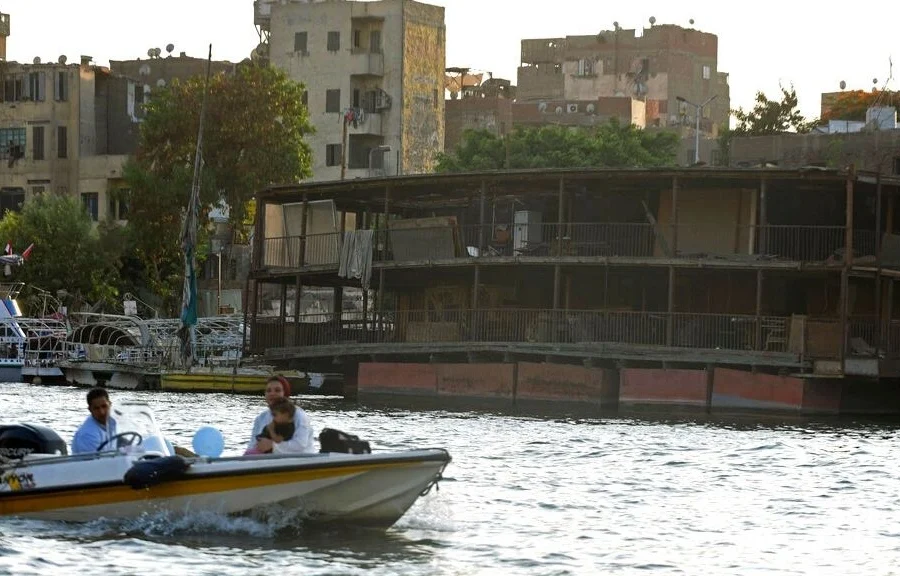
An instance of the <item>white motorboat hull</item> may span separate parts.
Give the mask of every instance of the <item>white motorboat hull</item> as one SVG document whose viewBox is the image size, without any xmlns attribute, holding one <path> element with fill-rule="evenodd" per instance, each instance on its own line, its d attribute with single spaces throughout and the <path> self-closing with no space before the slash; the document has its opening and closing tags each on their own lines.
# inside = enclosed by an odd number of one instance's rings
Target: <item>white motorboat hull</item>
<svg viewBox="0 0 900 576">
<path fill-rule="evenodd" d="M 205 512 L 230 515 L 241 514 L 282 519 L 287 515 L 308 522 L 334 522 L 386 528 L 396 522 L 423 492 L 438 480 L 451 457 L 445 450 L 432 449 L 403 452 L 359 455 L 329 454 L 286 456 L 259 456 L 196 460 L 183 475 L 147 488 L 135 489 L 123 481 L 124 475 L 140 455 L 118 455 L 83 458 L 77 456 L 24 461 L 13 469 L 5 468 L 0 479 L 0 514 L 36 519 L 81 522 L 99 519 L 132 519 L 147 513 L 166 512 L 178 515 Z"/>
</svg>

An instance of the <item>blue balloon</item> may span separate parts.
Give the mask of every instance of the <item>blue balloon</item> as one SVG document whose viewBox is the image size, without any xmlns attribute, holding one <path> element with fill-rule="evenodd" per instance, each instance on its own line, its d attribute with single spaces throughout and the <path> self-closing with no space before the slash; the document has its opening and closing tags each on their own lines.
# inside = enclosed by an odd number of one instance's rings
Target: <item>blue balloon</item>
<svg viewBox="0 0 900 576">
<path fill-rule="evenodd" d="M 220 456 L 224 449 L 224 438 L 219 430 L 210 426 L 203 426 L 197 430 L 192 439 L 192 446 L 195 453 L 201 456 L 216 458 Z"/>
</svg>

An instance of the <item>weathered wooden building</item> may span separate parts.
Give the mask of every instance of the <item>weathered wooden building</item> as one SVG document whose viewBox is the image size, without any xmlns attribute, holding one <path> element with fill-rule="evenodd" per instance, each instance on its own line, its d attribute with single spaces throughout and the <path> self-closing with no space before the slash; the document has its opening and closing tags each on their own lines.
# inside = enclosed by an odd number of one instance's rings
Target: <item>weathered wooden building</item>
<svg viewBox="0 0 900 576">
<path fill-rule="evenodd" d="M 505 402 L 560 400 L 609 405 L 668 404 L 721 408 L 747 407 L 830 412 L 894 409 L 897 395 L 884 382 L 900 377 L 900 302 L 893 285 L 900 274 L 900 237 L 893 213 L 900 180 L 850 171 L 688 168 L 648 170 L 539 170 L 365 179 L 273 187 L 258 194 L 250 305 L 250 350 L 282 365 L 341 373 L 361 392 L 486 397 Z"/>
</svg>

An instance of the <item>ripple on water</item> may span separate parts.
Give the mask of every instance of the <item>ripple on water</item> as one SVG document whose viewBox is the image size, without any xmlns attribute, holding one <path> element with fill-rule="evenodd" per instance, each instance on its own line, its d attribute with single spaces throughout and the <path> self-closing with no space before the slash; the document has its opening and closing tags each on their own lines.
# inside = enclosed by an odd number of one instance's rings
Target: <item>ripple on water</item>
<svg viewBox="0 0 900 576">
<path fill-rule="evenodd" d="M 297 519 L 280 516 L 258 519 L 201 515 L 188 519 L 152 515 L 131 522 L 96 521 L 85 525 L 0 519 L 0 574 L 72 573 L 114 575 L 141 573 L 241 574 L 258 573 L 438 575 L 492 573 L 531 574 L 661 573 L 670 574 L 835 574 L 884 573 L 900 563 L 900 534 L 890 526 L 900 526 L 900 507 L 896 495 L 898 429 L 882 423 L 770 423 L 715 421 L 512 417 L 493 414 L 371 409 L 335 399 L 301 398 L 316 427 L 333 426 L 371 440 L 376 449 L 398 449 L 415 446 L 446 446 L 454 458 L 439 489 L 424 497 L 389 532 L 308 530 Z M 224 431 L 228 453 L 239 453 L 248 439 L 250 422 L 262 408 L 260 399 L 236 396 L 114 392 L 114 400 L 148 400 L 177 444 L 190 445 L 191 434 L 200 424 L 213 424 Z M 51 426 L 68 439 L 85 416 L 82 389 L 33 387 L 11 384 L 0 395 L 0 415 Z"/>
</svg>

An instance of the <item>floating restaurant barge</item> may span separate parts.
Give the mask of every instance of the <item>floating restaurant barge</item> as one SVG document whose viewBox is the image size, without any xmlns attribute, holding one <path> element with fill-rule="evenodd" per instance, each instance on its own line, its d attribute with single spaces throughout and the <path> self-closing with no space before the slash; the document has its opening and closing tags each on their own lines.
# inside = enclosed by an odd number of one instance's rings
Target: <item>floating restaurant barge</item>
<svg viewBox="0 0 900 576">
<path fill-rule="evenodd" d="M 248 311 L 250 352 L 282 367 L 343 374 L 347 393 L 361 398 L 419 396 L 442 402 L 487 400 L 506 405 L 574 403 L 612 410 L 646 407 L 726 411 L 753 409 L 832 414 L 900 413 L 900 308 L 894 282 L 900 275 L 900 240 L 894 214 L 900 179 L 850 171 L 705 168 L 608 170 L 539 170 L 416 176 L 316 183 L 269 188 L 258 195 L 254 250 Z"/>
</svg>

